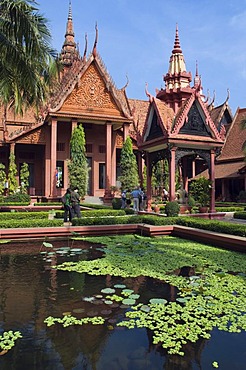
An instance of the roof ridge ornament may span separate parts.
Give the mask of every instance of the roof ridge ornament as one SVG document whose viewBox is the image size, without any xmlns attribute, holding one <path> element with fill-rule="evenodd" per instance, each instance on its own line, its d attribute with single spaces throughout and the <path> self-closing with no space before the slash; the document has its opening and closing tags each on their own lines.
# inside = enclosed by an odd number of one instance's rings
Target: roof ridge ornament
<svg viewBox="0 0 246 370">
<path fill-rule="evenodd" d="M 95 58 L 97 55 L 97 50 L 98 34 L 98 28 L 97 23 L 96 21 L 95 29 L 96 31 L 95 40 L 92 53 Z"/>
<path fill-rule="evenodd" d="M 146 96 L 150 99 L 148 100 L 152 103 L 154 98 L 148 91 L 148 84 L 146 81 L 145 86 L 145 90 Z"/>
<path fill-rule="evenodd" d="M 85 33 L 85 47 L 83 56 L 83 60 L 85 63 L 86 59 L 86 56 L 87 52 L 88 42 L 87 33 Z"/>
</svg>

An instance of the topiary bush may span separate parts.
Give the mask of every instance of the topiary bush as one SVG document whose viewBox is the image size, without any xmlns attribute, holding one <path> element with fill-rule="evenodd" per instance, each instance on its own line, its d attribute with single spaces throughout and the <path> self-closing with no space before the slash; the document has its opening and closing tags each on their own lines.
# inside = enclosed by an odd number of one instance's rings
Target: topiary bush
<svg viewBox="0 0 246 370">
<path fill-rule="evenodd" d="M 172 201 L 168 202 L 165 206 L 165 212 L 167 215 L 167 217 L 175 217 L 179 215 L 180 207 L 180 206 L 177 201 Z"/>
<path fill-rule="evenodd" d="M 113 210 L 114 209 L 121 209 L 122 203 L 121 199 L 119 198 L 113 198 L 112 203 Z"/>
</svg>

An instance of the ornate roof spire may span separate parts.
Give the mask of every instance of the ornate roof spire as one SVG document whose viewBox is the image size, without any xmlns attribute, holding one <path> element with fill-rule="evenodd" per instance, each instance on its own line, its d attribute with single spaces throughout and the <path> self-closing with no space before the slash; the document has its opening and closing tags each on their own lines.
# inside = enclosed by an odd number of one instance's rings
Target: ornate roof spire
<svg viewBox="0 0 246 370">
<path fill-rule="evenodd" d="M 182 50 L 181 50 L 179 38 L 178 26 L 176 23 L 176 30 L 175 37 L 174 48 L 172 52 L 172 54 L 176 54 L 178 53 L 182 54 Z"/>
<path fill-rule="evenodd" d="M 64 66 L 69 67 L 71 66 L 74 60 L 78 59 L 79 55 L 78 51 L 76 49 L 76 43 L 74 39 L 75 34 L 74 33 L 73 26 L 72 11 L 72 7 L 71 0 L 69 0 L 69 9 L 67 23 L 66 27 L 65 40 L 62 49 L 60 57 L 61 58 L 61 62 Z"/>
<path fill-rule="evenodd" d="M 182 50 L 180 44 L 178 26 L 176 23 L 176 28 L 174 46 L 169 61 L 169 67 L 168 72 L 163 78 L 165 82 L 165 89 L 160 90 L 157 94 L 157 97 L 164 101 L 176 112 L 181 106 L 183 101 L 187 99 L 192 93 L 192 88 L 190 87 L 190 83 L 192 79 L 191 73 L 186 71 L 186 67 L 184 58 Z"/>
<path fill-rule="evenodd" d="M 172 51 L 172 54 L 170 58 L 169 64 L 169 68 L 168 72 L 164 78 L 164 80 L 166 84 L 166 88 L 171 89 L 177 89 L 189 87 L 189 84 L 191 80 L 191 74 L 186 72 L 186 67 L 184 57 L 180 45 L 178 29 L 178 25 L 176 25 L 176 29 L 174 47 Z"/>
</svg>

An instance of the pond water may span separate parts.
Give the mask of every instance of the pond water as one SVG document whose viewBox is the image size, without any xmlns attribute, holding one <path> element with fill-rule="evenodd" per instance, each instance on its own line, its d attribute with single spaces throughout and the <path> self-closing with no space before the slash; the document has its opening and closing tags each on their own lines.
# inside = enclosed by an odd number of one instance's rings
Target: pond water
<svg viewBox="0 0 246 370">
<path fill-rule="evenodd" d="M 95 276 L 82 273 L 63 271 L 52 269 L 51 266 L 68 261 L 86 260 L 100 257 L 103 252 L 92 245 L 77 240 L 73 245 L 74 252 L 71 256 L 61 252 L 54 255 L 45 255 L 40 253 L 41 242 L 30 245 L 14 244 L 0 246 L 0 336 L 3 331 L 16 330 L 20 331 L 22 335 L 11 350 L 0 356 L 0 370 L 7 370 L 108 370 L 206 370 L 213 369 L 212 362 L 218 361 L 220 370 L 244 370 L 246 362 L 246 333 L 229 333 L 214 329 L 210 340 L 202 339 L 194 344 L 187 346 L 185 356 L 169 355 L 161 346 L 152 344 L 152 332 L 146 328 L 130 329 L 115 326 L 124 316 L 129 307 L 121 302 L 109 305 L 103 300 L 101 290 L 105 288 L 125 286 L 141 296 L 142 303 L 146 303 L 152 298 L 158 296 L 170 300 L 176 299 L 176 288 L 157 280 L 140 276 L 136 278 L 123 278 L 108 276 Z M 63 326 L 59 324 L 48 327 L 43 321 L 49 316 L 62 317 L 66 314 L 71 314 L 77 318 L 99 316 L 105 317 L 104 325 Z M 67 242 L 60 242 L 55 248 L 64 248 L 71 247 Z M 94 296 L 94 301 L 89 300 Z M 46 248 L 42 247 L 41 252 Z"/>
</svg>

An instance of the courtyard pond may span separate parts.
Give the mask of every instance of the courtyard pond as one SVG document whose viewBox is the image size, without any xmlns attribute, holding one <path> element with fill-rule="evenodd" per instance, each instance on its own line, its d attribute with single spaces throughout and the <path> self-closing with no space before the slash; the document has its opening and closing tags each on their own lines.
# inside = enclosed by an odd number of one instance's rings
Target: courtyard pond
<svg viewBox="0 0 246 370">
<path fill-rule="evenodd" d="M 150 238 L 130 235 L 125 236 L 84 238 L 78 237 L 66 241 L 0 244 L 0 370 L 27 370 L 31 369 L 64 370 L 149 370 L 207 370 L 217 368 L 225 370 L 244 370 L 246 361 L 246 311 L 246 255 L 171 237 Z"/>
</svg>

